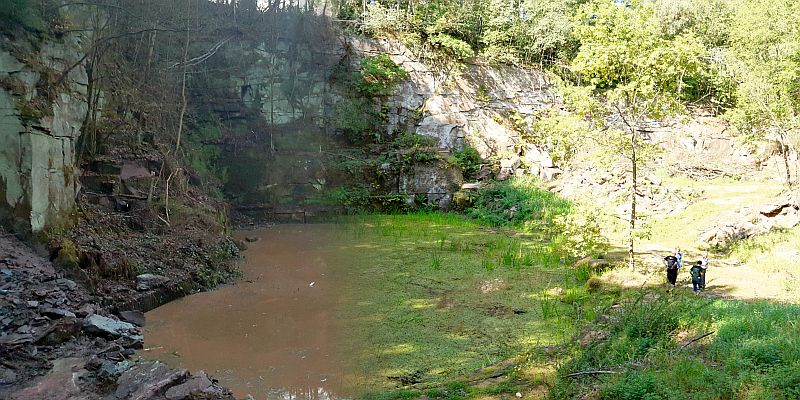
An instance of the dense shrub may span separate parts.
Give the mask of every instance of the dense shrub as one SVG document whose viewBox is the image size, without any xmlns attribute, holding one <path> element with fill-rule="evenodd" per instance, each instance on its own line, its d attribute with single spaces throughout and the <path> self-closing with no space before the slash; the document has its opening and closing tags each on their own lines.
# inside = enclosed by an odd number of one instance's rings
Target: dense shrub
<svg viewBox="0 0 800 400">
<path fill-rule="evenodd" d="M 478 54 L 492 62 L 517 63 L 551 62 L 569 57 L 576 47 L 571 34 L 572 24 L 570 20 L 578 1 L 539 0 L 535 1 L 503 2 L 439 0 L 429 1 L 381 1 L 371 2 L 365 7 L 358 0 L 346 0 L 341 3 L 338 15 L 340 19 L 357 20 L 361 31 L 375 36 L 392 36 L 399 37 L 412 46 L 422 50 L 423 57 L 436 58 L 442 55 L 452 60 L 463 60 Z"/>
<path fill-rule="evenodd" d="M 467 214 L 484 223 L 496 226 L 511 226 L 522 227 L 526 225 L 535 226 L 542 224 L 550 224 L 556 216 L 568 213 L 570 209 L 570 203 L 553 193 L 539 187 L 537 179 L 530 177 L 514 178 L 507 181 L 493 183 L 481 189 L 478 194 L 473 207 L 467 210 Z"/>
<path fill-rule="evenodd" d="M 358 83 L 357 87 L 360 92 L 369 97 L 389 95 L 397 84 L 407 76 L 407 72 L 393 61 L 387 54 L 380 54 L 372 57 L 365 57 L 360 64 L 360 69 L 361 79 Z"/>
<path fill-rule="evenodd" d="M 350 144 L 357 145 L 362 145 L 379 136 L 380 128 L 378 125 L 382 120 L 374 109 L 375 107 L 369 99 L 359 98 L 354 99 L 343 99 L 334 106 L 333 115 L 336 128 Z"/>
<path fill-rule="evenodd" d="M 458 166 L 461 170 L 465 180 L 471 180 L 475 178 L 480 169 L 483 160 L 477 150 L 476 150 L 470 146 L 466 146 L 461 149 L 454 151 L 450 160 L 451 164 Z"/>
</svg>

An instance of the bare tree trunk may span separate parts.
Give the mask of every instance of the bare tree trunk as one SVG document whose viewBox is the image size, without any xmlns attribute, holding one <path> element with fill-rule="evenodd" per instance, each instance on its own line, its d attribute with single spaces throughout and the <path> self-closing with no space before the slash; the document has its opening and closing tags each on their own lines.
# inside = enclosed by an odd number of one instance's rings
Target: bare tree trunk
<svg viewBox="0 0 800 400">
<path fill-rule="evenodd" d="M 187 106 L 186 92 L 187 64 L 188 49 L 190 40 L 190 30 L 189 7 L 187 4 L 187 27 L 186 25 L 187 32 L 183 60 L 182 83 L 181 95 L 182 101 L 182 106 L 179 118 L 179 123 L 177 133 L 175 150 L 176 156 L 180 148 L 182 133 L 184 123 L 184 119 Z"/>
<path fill-rule="evenodd" d="M 791 188 L 792 186 L 789 159 L 788 160 L 789 154 L 789 147 L 786 141 L 784 132 L 780 129 L 779 135 L 782 159 L 783 159 L 785 170 L 787 187 Z"/>
<path fill-rule="evenodd" d="M 638 172 L 637 168 L 636 135 L 636 130 L 630 127 L 631 162 L 631 189 L 630 212 L 630 216 L 629 247 L 628 251 L 629 259 L 629 266 L 631 270 L 635 269 L 634 248 L 634 237 L 636 218 L 636 198 L 638 186 L 637 184 Z"/>
<path fill-rule="evenodd" d="M 617 112 L 629 133 L 630 154 L 628 158 L 631 163 L 630 204 L 629 227 L 629 245 L 628 250 L 629 266 L 631 270 L 635 269 L 635 232 L 637 215 L 636 212 L 636 196 L 638 192 L 637 177 L 638 179 L 638 167 L 637 148 L 638 144 L 636 135 L 639 118 L 633 121 L 631 121 L 619 105 L 615 105 Z M 636 100 L 629 102 L 634 104 Z"/>
<path fill-rule="evenodd" d="M 158 31 L 157 32 L 158 20 L 156 22 L 150 36 L 149 41 L 149 46 L 147 60 L 147 71 L 149 72 L 151 68 L 153 61 L 154 53 L 155 49 L 156 39 Z"/>
</svg>

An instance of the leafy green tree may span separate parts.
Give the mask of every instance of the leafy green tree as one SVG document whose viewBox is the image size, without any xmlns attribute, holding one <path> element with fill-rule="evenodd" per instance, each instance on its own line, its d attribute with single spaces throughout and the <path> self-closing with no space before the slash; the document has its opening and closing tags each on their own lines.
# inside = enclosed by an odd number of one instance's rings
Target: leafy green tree
<svg viewBox="0 0 800 400">
<path fill-rule="evenodd" d="M 342 3 L 339 14 L 340 18 L 353 18 L 355 9 L 364 8 L 358 17 L 363 32 L 377 36 L 395 36 L 420 47 L 420 54 L 427 58 L 445 57 L 449 61 L 462 61 L 478 54 L 488 61 L 515 64 L 551 64 L 560 59 L 569 59 L 576 47 L 572 32 L 572 22 L 571 17 L 581 0 L 526 0 L 504 1 L 478 0 L 406 0 L 402 1 L 382 0 L 360 6 L 353 0 Z"/>
<path fill-rule="evenodd" d="M 701 57 L 704 53 L 704 47 L 692 33 L 672 36 L 664 35 L 655 17 L 653 3 L 645 1 L 630 1 L 622 3 L 611 0 L 594 0 L 582 6 L 576 16 L 575 33 L 581 44 L 571 68 L 585 86 L 585 90 L 572 93 L 596 96 L 600 101 L 582 101 L 585 114 L 592 115 L 603 133 L 610 150 L 623 154 L 628 163 L 630 199 L 629 220 L 629 265 L 634 268 L 634 244 L 637 217 L 636 208 L 638 171 L 648 160 L 642 153 L 652 149 L 640 130 L 647 119 L 662 118 L 682 111 L 689 83 L 702 69 Z"/>
<path fill-rule="evenodd" d="M 800 3 L 794 0 L 741 0 L 731 25 L 727 64 L 738 83 L 735 92 L 735 106 L 728 114 L 732 122 L 742 129 L 760 135 L 773 132 L 780 141 L 787 185 L 791 186 L 792 182 L 788 156 L 790 143 L 800 127 L 800 32 Z"/>
</svg>

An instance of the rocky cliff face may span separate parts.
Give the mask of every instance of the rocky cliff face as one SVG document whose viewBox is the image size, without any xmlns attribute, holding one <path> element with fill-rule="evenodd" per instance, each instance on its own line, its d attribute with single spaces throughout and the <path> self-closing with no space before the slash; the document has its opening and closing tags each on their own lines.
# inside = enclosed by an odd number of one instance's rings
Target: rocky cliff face
<svg viewBox="0 0 800 400">
<path fill-rule="evenodd" d="M 337 146 L 326 123 L 332 97 L 330 80 L 345 51 L 327 19 L 322 16 L 285 11 L 274 16 L 273 23 L 265 32 L 231 40 L 209 64 L 214 70 L 207 82 L 200 82 L 198 98 L 212 91 L 218 100 L 208 109 L 222 119 L 223 143 L 217 145 L 220 151 L 220 166 L 227 171 L 225 189 L 237 206 L 272 213 L 284 213 L 287 218 L 296 217 L 294 210 L 319 193 L 319 188 L 331 181 L 325 169 L 337 161 L 329 156 Z"/>
<path fill-rule="evenodd" d="M 75 157 L 77 142 L 87 111 L 86 97 L 87 77 L 85 70 L 80 66 L 68 69 L 84 56 L 79 51 L 79 37 L 67 35 L 60 40 L 49 40 L 35 45 L 28 41 L 3 37 L 0 49 L 0 223 L 22 232 L 36 232 L 56 223 L 73 209 L 79 186 L 77 179 L 79 175 Z M 63 71 L 69 71 L 62 79 Z"/>
<path fill-rule="evenodd" d="M 229 101 L 213 104 L 211 108 L 225 120 L 227 138 L 221 157 L 228 170 L 227 192 L 236 194 L 240 205 L 274 206 L 272 210 L 302 205 L 328 187 L 342 183 L 342 177 L 331 171 L 347 160 L 375 157 L 371 150 L 349 149 L 337 135 L 336 108 L 338 102 L 354 94 L 342 92 L 355 89 L 334 81 L 336 77 L 349 76 L 342 68 L 358 69 L 361 58 L 385 53 L 409 74 L 390 95 L 379 100 L 387 140 L 406 132 L 436 138 L 442 160 L 453 151 L 468 146 L 475 148 L 487 162 L 484 175 L 504 179 L 512 175 L 533 174 L 551 178 L 559 173 L 547 152 L 526 144 L 509 119 L 514 118 L 530 121 L 538 112 L 559 101 L 544 73 L 519 68 L 470 65 L 458 73 L 447 73 L 428 67 L 398 42 L 340 35 L 315 17 L 286 15 L 275 22 L 282 28 L 258 38 L 237 38 L 212 62 L 229 73 L 211 78 L 210 87 L 227 88 Z M 381 193 L 386 191 L 408 194 L 410 199 L 417 195 L 426 195 L 429 201 L 446 206 L 452 194 L 460 189 L 463 179 L 457 169 L 445 162 L 416 164 L 399 172 L 383 173 L 383 183 L 374 183 Z"/>
<path fill-rule="evenodd" d="M 511 118 L 529 122 L 542 110 L 557 105 L 560 99 L 544 73 L 536 70 L 504 66 L 491 66 L 483 64 L 470 64 L 462 71 L 443 72 L 432 69 L 421 62 L 412 52 L 397 41 L 350 38 L 351 46 L 360 53 L 368 55 L 386 53 L 399 65 L 409 72 L 409 77 L 386 103 L 388 110 L 387 132 L 392 133 L 407 131 L 438 138 L 440 149 L 446 151 L 457 150 L 466 145 L 474 147 L 484 159 L 495 161 L 501 167 L 495 176 L 502 179 L 512 175 L 531 174 L 551 177 L 558 172 L 547 170 L 555 167 L 547 152 L 525 143 L 518 131 L 514 129 Z"/>
</svg>

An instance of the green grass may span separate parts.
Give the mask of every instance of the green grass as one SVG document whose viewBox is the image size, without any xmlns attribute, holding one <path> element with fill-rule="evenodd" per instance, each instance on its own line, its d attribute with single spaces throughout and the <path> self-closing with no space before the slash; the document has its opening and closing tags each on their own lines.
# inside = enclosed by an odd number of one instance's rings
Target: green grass
<svg viewBox="0 0 800 400">
<path fill-rule="evenodd" d="M 800 299 L 800 261 L 800 226 L 792 229 L 775 230 L 769 233 L 755 237 L 735 242 L 729 248 L 730 257 L 739 261 L 764 274 L 769 274 L 773 280 L 780 282 L 784 292 L 781 297 L 787 299 L 796 301 Z"/>
<path fill-rule="evenodd" d="M 796 269 L 798 263 L 797 256 L 800 255 L 800 227 L 796 227 L 791 229 L 774 230 L 766 234 L 735 242 L 730 247 L 730 255 L 742 262 L 759 266 L 765 272 L 775 272 L 790 269 Z"/>
<path fill-rule="evenodd" d="M 594 315 L 590 308 L 572 303 L 586 303 L 588 298 L 584 283 L 586 277 L 564 266 L 557 246 L 529 237 L 517 237 L 514 233 L 485 229 L 477 222 L 456 214 L 419 213 L 412 214 L 356 216 L 340 227 L 342 243 L 349 243 L 342 250 L 338 264 L 346 267 L 340 271 L 345 281 L 343 318 L 355 327 L 343 338 L 354 374 L 350 379 L 355 385 L 380 390 L 396 387 L 401 378 L 417 374 L 421 385 L 429 387 L 446 384 L 465 374 L 520 354 L 563 343 L 574 334 L 577 327 Z M 556 287 L 566 288 L 561 295 L 548 295 L 547 290 Z"/>
<path fill-rule="evenodd" d="M 699 233 L 712 226 L 722 214 L 734 211 L 741 206 L 750 205 L 758 205 L 768 202 L 778 194 L 781 189 L 772 184 L 732 181 L 728 179 L 718 179 L 701 182 L 677 178 L 668 178 L 664 184 L 668 186 L 697 190 L 702 192 L 690 199 L 691 203 L 682 211 L 676 214 L 657 219 L 651 219 L 647 221 L 650 228 L 650 238 L 641 242 L 664 245 L 669 248 L 677 246 L 684 248 L 693 248 L 698 245 L 697 240 Z"/>
<path fill-rule="evenodd" d="M 579 399 L 593 392 L 600 399 L 793 399 L 800 395 L 800 306 L 770 303 L 708 299 L 677 290 L 670 295 L 639 289 L 624 290 L 594 278 L 596 271 L 562 262 L 562 248 L 536 234 L 522 235 L 514 230 L 487 228 L 479 222 L 456 214 L 418 213 L 410 214 L 354 216 L 339 226 L 342 247 L 338 264 L 347 284 L 343 291 L 342 317 L 350 325 L 342 342 L 350 362 L 346 381 L 357 387 L 371 389 L 364 398 L 397 399 L 420 397 L 454 400 L 493 396 L 546 385 L 553 399 Z M 480 388 L 464 378 L 482 369 L 509 359 L 525 359 L 499 381 Z M 794 245 L 794 238 L 764 239 L 763 248 L 753 243 L 745 253 L 753 256 L 781 244 Z M 565 379 L 570 372 L 597 370 L 614 370 L 614 374 Z M 712 330 L 713 334 L 682 349 L 687 340 Z M 587 334 L 599 332 L 600 339 L 586 342 Z M 545 370 L 525 375 L 524 370 Z"/>
<path fill-rule="evenodd" d="M 347 245 L 342 251 L 345 281 L 343 317 L 352 324 L 343 343 L 352 362 L 349 383 L 374 390 L 368 396 L 463 399 L 497 395 L 544 385 L 551 388 L 550 398 L 666 399 L 769 398 L 797 398 L 800 381 L 800 327 L 796 322 L 800 306 L 707 299 L 678 291 L 667 297 L 637 289 L 627 289 L 594 276 L 601 271 L 572 267 L 573 257 L 559 225 L 562 217 L 580 212 L 568 203 L 536 187 L 536 181 L 514 180 L 483 189 L 468 216 L 442 213 L 426 213 L 356 216 L 345 221 L 340 234 Z M 649 242 L 668 247 L 693 247 L 694 231 L 713 222 L 714 216 L 742 199 L 754 203 L 769 199 L 775 190 L 735 182 L 720 181 L 683 212 L 655 222 Z M 748 262 L 765 261 L 764 272 L 787 275 L 786 287 L 792 286 L 793 257 L 800 246 L 800 228 L 741 242 L 731 249 L 732 255 Z M 474 372 L 508 359 L 526 359 L 502 380 L 481 388 L 470 383 L 456 387 Z M 580 378 L 556 378 L 570 373 L 605 368 L 616 373 Z M 716 333 L 682 350 L 682 342 L 713 329 Z M 601 338 L 586 344 L 587 333 L 600 332 Z M 524 370 L 540 371 L 525 375 Z"/>
<path fill-rule="evenodd" d="M 702 299 L 691 295 L 677 294 L 629 304 L 594 325 L 589 329 L 605 332 L 605 338 L 593 342 L 584 348 L 575 348 L 575 356 L 559 370 L 562 376 L 579 371 L 606 370 L 617 372 L 612 374 L 559 379 L 549 397 L 560 399 L 577 399 L 592 391 L 599 394 L 599 398 L 620 399 L 796 399 L 800 393 L 800 328 L 797 321 L 800 316 L 800 306 L 768 303 Z M 708 338 L 683 347 L 690 339 L 714 331 Z"/>
</svg>

